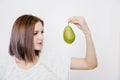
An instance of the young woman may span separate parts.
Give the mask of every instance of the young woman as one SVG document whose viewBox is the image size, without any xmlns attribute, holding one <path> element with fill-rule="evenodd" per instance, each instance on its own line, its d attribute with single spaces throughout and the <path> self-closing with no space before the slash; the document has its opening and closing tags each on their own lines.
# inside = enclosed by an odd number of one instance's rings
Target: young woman
<svg viewBox="0 0 120 80">
<path fill-rule="evenodd" d="M 64 70 L 59 69 L 62 67 L 54 66 L 55 65 L 50 66 L 46 63 L 43 61 L 47 61 L 50 63 L 48 64 L 53 64 L 51 60 L 51 59 L 55 60 L 54 59 L 55 56 L 51 58 L 48 57 L 44 59 L 42 58 L 46 56 L 43 56 L 41 50 L 43 45 L 43 41 L 44 35 L 43 36 L 44 30 L 44 21 L 37 17 L 32 15 L 26 14 L 27 15 L 23 15 L 17 18 L 13 25 L 13 27 L 11 35 L 9 50 L 10 55 L 12 56 L 12 60 L 8 69 L 5 76 L 5 80 L 68 80 L 68 74 L 69 70 L 67 70 L 66 75 L 64 75 L 60 76 L 55 70 L 61 70 L 62 73 L 64 73 Z M 84 18 L 80 16 L 74 16 L 68 19 L 68 21 L 69 23 L 73 23 L 74 24 L 81 30 L 82 30 L 85 36 L 86 40 L 86 57 L 84 58 L 75 57 L 71 57 L 71 62 L 70 67 L 68 68 L 80 70 L 95 69 L 93 68 L 97 67 L 97 61 L 96 54 L 90 31 L 86 22 Z M 55 69 L 51 68 L 53 67 L 57 68 Z M 65 66 L 69 66 L 69 65 L 66 64 Z M 61 64 L 59 63 L 59 65 L 63 65 Z M 55 59 L 57 59 L 56 57 Z"/>
</svg>

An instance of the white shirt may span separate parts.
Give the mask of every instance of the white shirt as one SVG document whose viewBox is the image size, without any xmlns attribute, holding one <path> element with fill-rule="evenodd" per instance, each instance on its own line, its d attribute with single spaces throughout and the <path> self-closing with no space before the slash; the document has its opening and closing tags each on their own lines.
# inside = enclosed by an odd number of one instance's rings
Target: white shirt
<svg viewBox="0 0 120 80">
<path fill-rule="evenodd" d="M 69 80 L 70 63 L 70 58 L 68 57 L 52 54 L 42 53 L 41 55 L 40 53 L 40 58 L 37 64 L 35 65 L 31 68 L 27 70 L 22 69 L 19 67 L 18 66 L 13 58 L 8 68 L 5 76 L 5 80 Z"/>
</svg>

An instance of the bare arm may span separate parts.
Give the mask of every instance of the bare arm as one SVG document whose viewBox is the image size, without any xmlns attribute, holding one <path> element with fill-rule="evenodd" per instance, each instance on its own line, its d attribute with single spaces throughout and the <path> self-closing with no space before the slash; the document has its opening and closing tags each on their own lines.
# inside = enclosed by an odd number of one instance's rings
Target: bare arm
<svg viewBox="0 0 120 80">
<path fill-rule="evenodd" d="M 97 67 L 97 59 L 95 50 L 93 40 L 92 42 L 92 37 L 90 31 L 86 22 L 84 18 L 80 16 L 75 16 L 68 19 L 69 24 L 70 23 L 73 23 L 74 24 L 81 30 L 82 30 L 85 36 L 86 40 L 86 57 L 84 58 L 72 57 L 71 60 L 71 69 L 85 70 L 90 69 L 95 69 L 93 68 Z"/>
</svg>

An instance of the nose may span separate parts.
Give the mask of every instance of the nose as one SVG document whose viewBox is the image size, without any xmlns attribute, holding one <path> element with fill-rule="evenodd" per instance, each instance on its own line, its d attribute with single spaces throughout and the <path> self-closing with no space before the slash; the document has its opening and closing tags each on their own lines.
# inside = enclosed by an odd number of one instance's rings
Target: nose
<svg viewBox="0 0 120 80">
<path fill-rule="evenodd" d="M 39 33 L 37 37 L 39 40 L 43 40 L 44 37 L 43 34 Z"/>
</svg>

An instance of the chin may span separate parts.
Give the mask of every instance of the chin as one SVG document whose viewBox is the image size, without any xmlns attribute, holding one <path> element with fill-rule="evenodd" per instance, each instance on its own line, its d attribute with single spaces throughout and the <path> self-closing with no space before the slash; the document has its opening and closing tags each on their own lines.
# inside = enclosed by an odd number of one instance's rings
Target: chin
<svg viewBox="0 0 120 80">
<path fill-rule="evenodd" d="M 42 49 L 35 48 L 35 50 L 40 50 Z"/>
<path fill-rule="evenodd" d="M 41 50 L 42 48 L 43 47 L 39 47 L 35 48 L 35 50 Z"/>
</svg>

